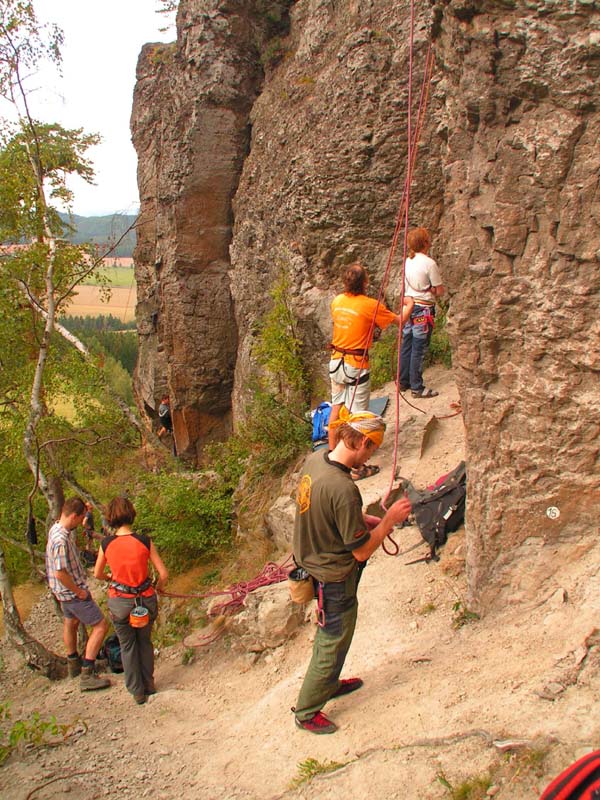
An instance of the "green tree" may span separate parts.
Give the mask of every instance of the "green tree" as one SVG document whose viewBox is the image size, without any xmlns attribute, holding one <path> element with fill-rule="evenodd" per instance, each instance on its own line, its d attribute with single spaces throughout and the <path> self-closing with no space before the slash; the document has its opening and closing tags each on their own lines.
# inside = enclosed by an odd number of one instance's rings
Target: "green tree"
<svg viewBox="0 0 600 800">
<path fill-rule="evenodd" d="M 139 429 L 139 423 L 125 402 L 108 389 L 102 373 L 81 341 L 59 324 L 58 317 L 81 281 L 99 269 L 100 262 L 86 246 L 76 246 L 61 239 L 63 227 L 54 202 L 69 206 L 73 198 L 65 180 L 74 174 L 91 183 L 94 171 L 85 153 L 98 137 L 33 119 L 24 80 L 47 58 L 59 65 L 62 34 L 56 26 L 39 25 L 31 2 L 20 0 L 0 0 L 0 98 L 12 105 L 14 122 L 3 121 L 0 143 L 0 240 L 14 245 L 0 249 L 0 450 L 3 457 L 16 459 L 21 451 L 32 477 L 28 498 L 30 515 L 34 514 L 35 495 L 40 490 L 51 518 L 57 519 L 63 502 L 63 479 L 80 485 L 71 470 L 80 452 L 116 439 L 127 444 L 129 424 Z M 30 664 L 52 677 L 63 672 L 62 661 L 26 636 L 14 607 L 4 559 L 0 552 L 0 588 L 7 628 L 15 645 L 24 652 Z M 67 398 L 71 405 L 70 413 L 58 412 L 60 398 Z"/>
</svg>

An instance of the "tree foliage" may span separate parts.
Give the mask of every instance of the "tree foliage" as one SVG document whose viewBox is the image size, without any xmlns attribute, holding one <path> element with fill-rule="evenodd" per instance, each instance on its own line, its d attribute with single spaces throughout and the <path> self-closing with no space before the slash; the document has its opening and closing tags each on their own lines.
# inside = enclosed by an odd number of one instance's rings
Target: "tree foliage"
<svg viewBox="0 0 600 800">
<path fill-rule="evenodd" d="M 31 2 L 0 0 L 0 97 L 12 104 L 14 122 L 4 122 L 0 139 L 0 243 L 0 350 L 0 456 L 15 463 L 14 473 L 23 480 L 25 464 L 31 472 L 26 491 L 30 514 L 40 514 L 35 492 L 40 488 L 51 516 L 55 518 L 62 502 L 61 482 L 67 474 L 84 474 L 89 465 L 91 447 L 100 455 L 135 442 L 128 405 L 115 395 L 102 372 L 101 356 L 96 357 L 57 321 L 81 281 L 99 270 L 101 262 L 86 245 L 75 245 L 62 238 L 64 227 L 55 203 L 68 207 L 73 198 L 66 181 L 69 175 L 77 175 L 91 183 L 94 171 L 86 153 L 99 137 L 52 123 L 38 122 L 31 114 L 26 82 L 45 58 L 59 65 L 62 34 L 57 27 L 38 24 Z M 12 497 L 19 496 L 22 486 L 11 487 Z M 22 508 L 23 529 L 29 512 Z"/>
<path fill-rule="evenodd" d="M 143 484 L 137 491 L 135 502 L 137 512 L 136 529 L 151 535 L 159 550 L 169 565 L 182 568 L 197 560 L 211 555 L 231 543 L 231 528 L 232 516 L 231 489 L 223 480 L 206 478 L 202 486 L 188 476 L 175 473 L 163 473 L 158 475 L 149 474 L 144 477 Z"/>
</svg>

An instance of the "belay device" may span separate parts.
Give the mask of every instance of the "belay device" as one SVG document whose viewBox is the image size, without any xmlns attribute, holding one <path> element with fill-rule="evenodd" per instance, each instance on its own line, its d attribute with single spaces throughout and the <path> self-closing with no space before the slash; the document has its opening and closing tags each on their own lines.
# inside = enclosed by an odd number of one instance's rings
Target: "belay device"
<svg viewBox="0 0 600 800">
<path fill-rule="evenodd" d="M 408 481 L 405 485 L 406 495 L 411 503 L 413 516 L 423 538 L 430 547 L 430 554 L 424 559 L 438 561 L 437 549 L 445 544 L 449 533 L 456 531 L 464 521 L 466 498 L 466 464 L 462 460 L 454 470 L 438 479 L 435 484 L 422 491 L 418 490 Z"/>
</svg>

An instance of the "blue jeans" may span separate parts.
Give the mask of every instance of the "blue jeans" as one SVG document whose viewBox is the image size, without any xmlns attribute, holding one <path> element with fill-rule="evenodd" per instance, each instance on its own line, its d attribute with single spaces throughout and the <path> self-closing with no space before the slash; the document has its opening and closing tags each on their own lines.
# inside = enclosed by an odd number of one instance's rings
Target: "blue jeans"
<svg viewBox="0 0 600 800">
<path fill-rule="evenodd" d="M 423 391 L 424 385 L 422 374 L 424 358 L 427 352 L 432 331 L 432 327 L 427 320 L 427 315 L 435 316 L 435 307 L 426 307 L 415 304 L 414 308 L 409 319 L 403 329 L 403 337 L 401 351 L 400 378 L 400 384 L 402 388 L 410 387 L 412 391 L 419 392 Z"/>
</svg>

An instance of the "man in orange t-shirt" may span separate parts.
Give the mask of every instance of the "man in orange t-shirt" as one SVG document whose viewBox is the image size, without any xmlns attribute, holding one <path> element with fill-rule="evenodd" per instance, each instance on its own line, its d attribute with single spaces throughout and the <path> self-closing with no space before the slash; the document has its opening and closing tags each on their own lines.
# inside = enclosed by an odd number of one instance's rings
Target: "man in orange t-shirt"
<svg viewBox="0 0 600 800">
<path fill-rule="evenodd" d="M 372 343 L 374 326 L 384 329 L 393 323 L 399 324 L 410 315 L 412 304 L 410 300 L 405 300 L 402 317 L 390 311 L 382 304 L 365 294 L 368 283 L 368 274 L 360 263 L 355 263 L 346 269 L 344 276 L 345 292 L 336 296 L 330 305 L 333 321 L 332 354 L 329 366 L 332 394 L 330 423 L 337 419 L 342 405 L 352 412 L 368 410 L 370 396 L 369 349 Z M 377 473 L 377 467 L 365 465 L 359 470 L 353 471 L 352 477 L 357 480 Z M 333 449 L 335 445 L 333 429 L 329 430 L 329 448 Z"/>
</svg>

